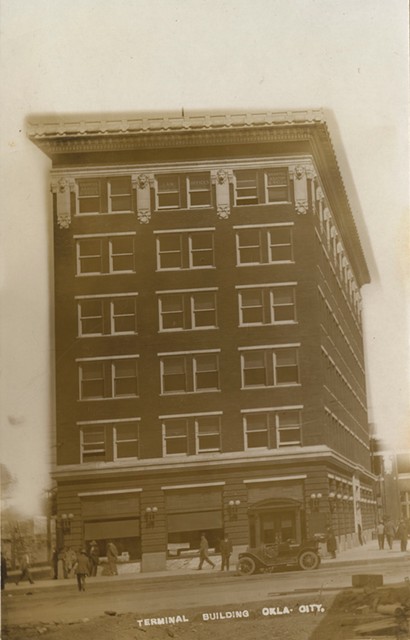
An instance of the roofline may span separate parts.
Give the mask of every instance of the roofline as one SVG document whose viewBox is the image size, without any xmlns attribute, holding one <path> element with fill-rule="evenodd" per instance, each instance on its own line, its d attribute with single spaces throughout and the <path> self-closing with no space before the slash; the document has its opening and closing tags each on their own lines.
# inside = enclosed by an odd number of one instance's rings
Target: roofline
<svg viewBox="0 0 410 640">
<path fill-rule="evenodd" d="M 305 143 L 309 144 L 327 195 L 335 210 L 343 213 L 336 218 L 342 235 L 349 239 L 347 248 L 350 260 L 360 286 L 370 282 L 370 276 L 339 165 L 330 135 L 323 109 L 272 112 L 200 113 L 192 115 L 176 114 L 134 114 L 114 115 L 110 117 L 92 114 L 60 117 L 33 116 L 27 120 L 28 137 L 51 159 L 63 154 L 74 154 L 154 149 L 165 149 L 211 145 L 215 146 L 272 143 Z"/>
</svg>

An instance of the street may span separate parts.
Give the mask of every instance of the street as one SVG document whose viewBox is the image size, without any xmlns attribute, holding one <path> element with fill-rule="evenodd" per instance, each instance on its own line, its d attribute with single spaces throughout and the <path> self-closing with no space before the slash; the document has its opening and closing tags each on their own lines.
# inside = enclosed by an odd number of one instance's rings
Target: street
<svg viewBox="0 0 410 640">
<path fill-rule="evenodd" d="M 15 625 L 29 623 L 67 622 L 100 616 L 107 610 L 120 614 L 131 613 L 141 616 L 172 615 L 183 615 L 190 607 L 205 612 L 229 605 L 235 609 L 243 603 L 249 604 L 269 601 L 271 606 L 285 606 L 287 598 L 300 595 L 300 602 L 319 603 L 322 591 L 328 595 L 332 590 L 336 591 L 352 585 L 352 573 L 381 573 L 386 585 L 404 581 L 410 574 L 408 563 L 396 558 L 388 562 L 367 564 L 358 562 L 353 565 L 334 568 L 322 568 L 311 572 L 292 571 L 243 577 L 209 570 L 197 574 L 141 577 L 108 577 L 94 581 L 89 577 L 86 592 L 78 592 L 75 579 L 71 579 L 51 586 L 44 586 L 39 582 L 32 586 L 25 582 L 18 587 L 9 584 L 2 594 L 2 607 L 3 625 Z"/>
</svg>

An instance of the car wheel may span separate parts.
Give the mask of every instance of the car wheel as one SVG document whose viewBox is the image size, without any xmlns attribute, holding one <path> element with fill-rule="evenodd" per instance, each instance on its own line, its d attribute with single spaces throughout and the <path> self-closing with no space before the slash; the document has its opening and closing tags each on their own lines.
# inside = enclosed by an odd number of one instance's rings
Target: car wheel
<svg viewBox="0 0 410 640">
<path fill-rule="evenodd" d="M 254 560 L 250 557 L 244 557 L 239 560 L 238 565 L 238 572 L 242 575 L 250 575 L 256 572 L 256 564 Z"/>
<path fill-rule="evenodd" d="M 308 570 L 317 569 L 320 564 L 320 557 L 313 551 L 308 550 L 300 554 L 298 561 L 299 567 L 304 570 Z"/>
</svg>

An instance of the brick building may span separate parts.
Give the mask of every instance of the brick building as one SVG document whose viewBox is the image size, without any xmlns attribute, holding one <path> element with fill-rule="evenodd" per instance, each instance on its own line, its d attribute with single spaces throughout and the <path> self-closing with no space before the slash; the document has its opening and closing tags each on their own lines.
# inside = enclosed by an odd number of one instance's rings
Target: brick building
<svg viewBox="0 0 410 640">
<path fill-rule="evenodd" d="M 110 538 L 133 558 L 142 558 L 142 570 L 162 569 L 171 549 L 198 546 L 200 531 L 206 531 L 211 547 L 227 532 L 237 551 L 245 545 L 310 535 L 332 523 L 341 545 L 355 543 L 358 527 L 373 528 L 375 507 L 370 459 L 361 314 L 361 288 L 370 278 L 324 117 L 317 111 L 288 113 L 137 117 L 130 119 L 31 123 L 29 137 L 52 160 L 51 177 L 54 219 L 57 460 L 53 474 L 58 486 L 58 509 L 67 544 L 79 545 L 96 538 L 102 550 Z"/>
</svg>

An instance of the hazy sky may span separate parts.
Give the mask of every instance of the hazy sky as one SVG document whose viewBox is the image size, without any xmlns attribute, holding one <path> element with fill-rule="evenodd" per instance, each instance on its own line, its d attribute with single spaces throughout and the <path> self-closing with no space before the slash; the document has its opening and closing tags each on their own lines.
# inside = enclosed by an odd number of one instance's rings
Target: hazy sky
<svg viewBox="0 0 410 640">
<path fill-rule="evenodd" d="M 265 111 L 324 107 L 330 109 L 338 128 L 334 133 L 336 149 L 371 272 L 373 282 L 362 289 L 368 373 L 369 418 L 392 445 L 410 448 L 408 400 L 409 390 L 409 329 L 406 314 L 409 292 L 408 92 L 407 0 L 199 0 L 0 0 L 1 146 L 1 440 L 1 459 L 18 478 L 16 504 L 32 511 L 37 508 L 38 496 L 47 482 L 50 430 L 53 424 L 53 362 L 51 290 L 52 281 L 51 208 L 48 181 L 49 161 L 26 137 L 26 118 L 33 114 L 168 110 L 240 110 Z"/>
</svg>

